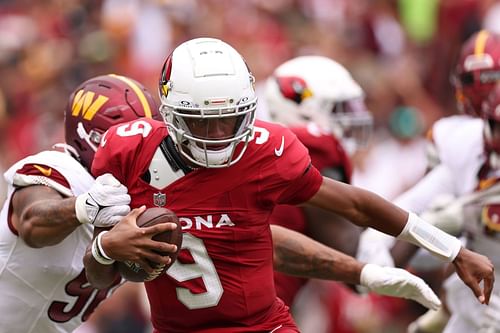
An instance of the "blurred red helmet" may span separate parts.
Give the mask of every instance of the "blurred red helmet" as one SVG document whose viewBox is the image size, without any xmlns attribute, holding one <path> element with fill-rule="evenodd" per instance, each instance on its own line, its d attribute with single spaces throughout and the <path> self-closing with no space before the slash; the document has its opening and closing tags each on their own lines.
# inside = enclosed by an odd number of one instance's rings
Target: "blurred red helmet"
<svg viewBox="0 0 500 333">
<path fill-rule="evenodd" d="M 494 152 L 500 155 L 500 83 L 497 84 L 483 103 L 482 106 L 482 115 L 485 121 L 484 134 L 484 138 L 487 152 Z"/>
<path fill-rule="evenodd" d="M 481 30 L 470 37 L 462 46 L 459 58 L 453 78 L 458 106 L 461 111 L 472 116 L 479 116 L 481 112 L 481 105 L 495 85 L 497 81 L 500 81 L 500 35 L 485 30 Z"/>
<path fill-rule="evenodd" d="M 77 157 L 83 166 L 90 170 L 94 155 L 103 135 L 108 128 L 114 125 L 142 117 L 146 117 L 161 120 L 157 104 L 151 95 L 141 83 L 127 77 L 111 74 L 92 78 L 84 82 L 74 90 L 69 99 L 65 112 L 65 138 L 69 151 Z"/>
</svg>

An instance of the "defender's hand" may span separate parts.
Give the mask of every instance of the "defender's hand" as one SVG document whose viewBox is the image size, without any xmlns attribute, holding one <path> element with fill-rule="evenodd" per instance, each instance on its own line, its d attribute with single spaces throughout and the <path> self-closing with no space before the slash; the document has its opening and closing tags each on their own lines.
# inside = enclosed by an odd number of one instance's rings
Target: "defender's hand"
<svg viewBox="0 0 500 333">
<path fill-rule="evenodd" d="M 437 310 L 441 306 L 441 302 L 437 296 L 427 284 L 420 278 L 403 269 L 388 267 L 382 267 L 372 264 L 366 264 L 361 271 L 360 281 L 362 285 L 379 294 L 409 299 L 416 301 L 426 307 L 432 309 Z"/>
<path fill-rule="evenodd" d="M 489 304 L 490 297 L 493 287 L 495 277 L 494 276 L 494 267 L 490 260 L 486 257 L 462 247 L 456 258 L 453 262 L 457 273 L 460 278 L 473 292 L 481 304 Z M 482 280 L 484 283 L 483 290 L 481 290 L 480 283 Z"/>
<path fill-rule="evenodd" d="M 89 191 L 77 197 L 75 204 L 76 217 L 82 223 L 89 223 L 99 227 L 109 227 L 114 225 L 119 222 L 122 218 L 130 212 L 129 204 L 131 199 L 128 193 L 128 189 L 123 185 L 112 175 L 108 173 L 97 178 L 94 184 Z"/>
</svg>

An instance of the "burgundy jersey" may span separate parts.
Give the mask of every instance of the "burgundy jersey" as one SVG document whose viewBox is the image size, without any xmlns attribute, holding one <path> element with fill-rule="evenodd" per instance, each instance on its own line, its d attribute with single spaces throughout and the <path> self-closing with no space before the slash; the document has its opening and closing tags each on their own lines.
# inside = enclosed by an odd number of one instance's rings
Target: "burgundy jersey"
<svg viewBox="0 0 500 333">
<path fill-rule="evenodd" d="M 309 200 L 318 190 L 322 181 L 321 174 L 312 166 L 307 150 L 291 131 L 278 125 L 257 121 L 254 138 L 249 142 L 247 150 L 239 162 L 229 168 L 211 169 L 201 168 L 190 172 L 161 189 L 154 188 L 140 177 L 147 171 L 155 151 L 168 134 L 165 124 L 147 118 L 113 127 L 107 132 L 93 162 L 92 171 L 95 176 L 110 172 L 129 189 L 132 207 L 146 206 L 153 207 L 156 198 L 162 196 L 166 206 L 178 215 L 184 232 L 182 249 L 177 260 L 163 276 L 145 284 L 151 306 L 153 327 L 159 332 L 246 332 L 269 331 L 282 327 L 294 328 L 294 324 L 285 305 L 276 296 L 273 279 L 272 240 L 269 224 L 269 218 L 275 204 L 296 204 Z"/>
<path fill-rule="evenodd" d="M 350 159 L 338 140 L 330 132 L 326 133 L 314 126 L 308 126 L 306 127 L 296 127 L 290 128 L 298 138 L 308 149 L 312 160 L 312 164 L 324 175 L 337 180 L 350 183 L 352 172 L 352 167 Z M 307 224 L 305 216 L 301 208 L 295 206 L 285 205 L 279 205 L 275 207 L 271 216 L 271 224 L 277 224 L 307 235 Z M 275 272 L 275 282 L 277 294 L 287 305 L 291 306 L 297 293 L 307 280 L 302 278 L 295 277 L 283 274 L 279 272 Z"/>
</svg>

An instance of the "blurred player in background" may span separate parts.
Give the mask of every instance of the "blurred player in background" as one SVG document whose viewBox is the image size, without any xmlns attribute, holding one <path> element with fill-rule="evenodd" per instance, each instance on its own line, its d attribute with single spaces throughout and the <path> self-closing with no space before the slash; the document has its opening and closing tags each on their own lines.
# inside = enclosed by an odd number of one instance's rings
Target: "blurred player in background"
<svg viewBox="0 0 500 333">
<path fill-rule="evenodd" d="M 373 120 L 364 103 L 363 91 L 343 66 L 331 59 L 321 56 L 299 56 L 280 65 L 266 83 L 264 104 L 269 113 L 270 119 L 288 127 L 308 150 L 313 164 L 324 176 L 346 183 L 350 183 L 352 172 L 350 156 L 357 149 L 366 145 L 372 129 Z M 271 224 L 282 225 L 310 236 L 328 246 L 349 254 L 354 255 L 361 229 L 337 215 L 321 209 L 288 205 L 277 205 L 270 219 Z M 306 280 L 292 277 L 275 272 L 275 282 L 278 296 L 290 307 L 297 292 Z"/>
<path fill-rule="evenodd" d="M 427 221 L 448 232 L 457 235 L 463 233 L 467 239 L 467 246 L 495 259 L 499 240 L 495 240 L 498 228 L 494 212 L 495 206 L 484 206 L 481 214 L 465 216 L 463 207 L 473 203 L 480 206 L 482 201 L 477 201 L 479 197 L 487 198 L 496 195 L 495 185 L 498 179 L 499 162 L 498 110 L 498 91 L 494 89 L 500 79 L 500 35 L 483 30 L 472 35 L 462 47 L 453 78 L 459 109 L 465 114 L 444 118 L 435 123 L 432 130 L 431 170 L 417 185 L 399 197 L 395 202 L 400 206 L 422 214 Z M 451 314 L 451 318 L 444 332 L 466 332 L 479 331 L 482 326 L 485 331 L 497 332 L 499 325 L 495 322 L 487 322 L 493 312 L 498 317 L 500 313 L 497 306 L 483 307 L 471 302 L 473 297 L 467 290 L 463 289 L 454 273 L 444 284 L 447 302 Z M 397 244 L 391 250 L 393 258 L 387 254 L 387 248 L 391 247 L 393 241 L 379 233 L 369 230 L 363 234 L 358 258 L 385 265 L 391 265 L 392 259 L 398 267 L 406 265 L 416 252 L 416 248 L 411 248 L 406 244 Z M 410 329 L 415 332 L 440 332 L 446 324 L 448 315 L 442 312 L 430 313 L 418 320 Z M 493 304 L 498 304 L 498 292 L 496 287 L 492 296 Z M 418 260 L 424 262 L 429 263 L 429 260 Z"/>
<path fill-rule="evenodd" d="M 160 80 L 161 111 L 167 124 L 145 119 L 117 126 L 108 131 L 97 152 L 91 171 L 96 175 L 110 172 L 129 189 L 132 207 L 166 205 L 179 215 L 184 224 L 183 248 L 177 260 L 165 275 L 145 283 L 151 307 L 153 326 L 156 332 L 243 332 L 253 331 L 298 332 L 287 308 L 274 292 L 271 236 L 268 218 L 275 205 L 307 203 L 335 212 L 363 226 L 375 226 L 383 231 L 426 248 L 442 259 L 453 263 L 463 279 L 474 291 L 480 302 L 488 303 L 493 273 L 488 259 L 462 247 L 458 240 L 431 226 L 413 214 L 409 214 L 372 193 L 323 177 L 311 163 L 306 149 L 289 130 L 278 125 L 255 120 L 256 98 L 253 86 L 254 78 L 238 52 L 222 41 L 209 38 L 200 38 L 181 43 L 166 60 Z M 116 279 L 116 267 L 97 262 L 88 250 L 84 261 L 89 282 L 100 287 L 106 287 Z M 134 246 L 112 232 L 123 228 L 119 224 L 102 237 L 102 246 L 109 257 L 127 259 L 124 254 L 137 253 Z M 484 280 L 484 290 L 478 285 Z"/>
<path fill-rule="evenodd" d="M 111 290 L 119 284 L 120 280 L 114 281 L 107 289 L 96 290 L 87 283 L 82 262 L 85 249 L 91 243 L 93 226 L 106 226 L 115 223 L 129 212 L 130 198 L 125 187 L 110 175 L 104 175 L 95 181 L 89 172 L 95 151 L 104 133 L 111 125 L 141 117 L 158 118 L 157 104 L 141 84 L 127 77 L 115 75 L 106 75 L 93 78 L 83 83 L 71 94 L 65 112 L 66 143 L 56 145 L 54 150 L 42 152 L 18 161 L 4 175 L 9 186 L 8 197 L 1 212 L 0 245 L 0 306 L 2 313 L 0 332 L 52 333 L 57 332 L 71 332 L 90 316 L 99 303 L 109 295 Z M 153 247 L 155 243 L 146 237 L 144 241 Z"/>
</svg>

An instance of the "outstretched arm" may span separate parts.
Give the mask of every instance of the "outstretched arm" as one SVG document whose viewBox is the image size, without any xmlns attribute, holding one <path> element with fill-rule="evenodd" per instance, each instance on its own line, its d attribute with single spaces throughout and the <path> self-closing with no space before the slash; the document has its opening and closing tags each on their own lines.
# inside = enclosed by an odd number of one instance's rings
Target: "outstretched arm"
<svg viewBox="0 0 500 333">
<path fill-rule="evenodd" d="M 332 180 L 325 177 L 319 190 L 307 203 L 339 214 L 361 226 L 372 227 L 378 230 L 426 249 L 437 257 L 454 264 L 458 274 L 461 278 L 472 290 L 481 303 L 488 303 L 494 281 L 493 266 L 489 259 L 481 255 L 461 247 L 460 241 L 456 238 L 431 225 L 414 214 L 407 212 L 388 201 L 371 192 Z M 484 281 L 484 289 L 480 287 L 480 281 Z"/>
<path fill-rule="evenodd" d="M 361 271 L 364 265 L 352 257 L 330 248 L 304 235 L 283 227 L 276 225 L 271 225 L 274 250 L 274 269 L 288 275 L 293 275 L 310 278 L 314 278 L 340 281 L 351 284 L 359 284 Z"/>
<path fill-rule="evenodd" d="M 375 292 L 380 294 L 411 299 L 416 301 L 429 308 L 436 309 L 440 307 L 440 301 L 428 285 L 421 279 L 402 269 L 378 266 L 371 264 L 363 264 L 351 257 L 321 244 L 302 234 L 276 225 L 271 225 L 274 250 L 274 266 L 276 270 L 286 274 L 310 278 L 315 278 L 329 280 L 335 280 L 353 284 L 360 284 Z"/>
<path fill-rule="evenodd" d="M 12 200 L 12 222 L 21 237 L 27 245 L 36 248 L 54 245 L 61 242 L 79 226 L 83 223 L 89 223 L 95 226 L 109 225 L 115 223 L 129 212 L 129 206 L 130 198 L 125 187 L 118 182 L 112 175 L 108 174 L 99 177 L 88 191 L 76 197 L 66 197 L 53 188 L 48 186 L 35 184 L 19 188 L 14 192 Z"/>
<path fill-rule="evenodd" d="M 47 186 L 41 185 L 33 185 L 16 190 L 12 199 L 12 213 L 11 218 L 13 224 L 20 236 L 29 247 L 40 248 L 57 244 L 63 240 L 77 228 L 81 223 L 77 220 L 75 212 L 75 197 L 65 198 L 57 191 Z"/>
</svg>

